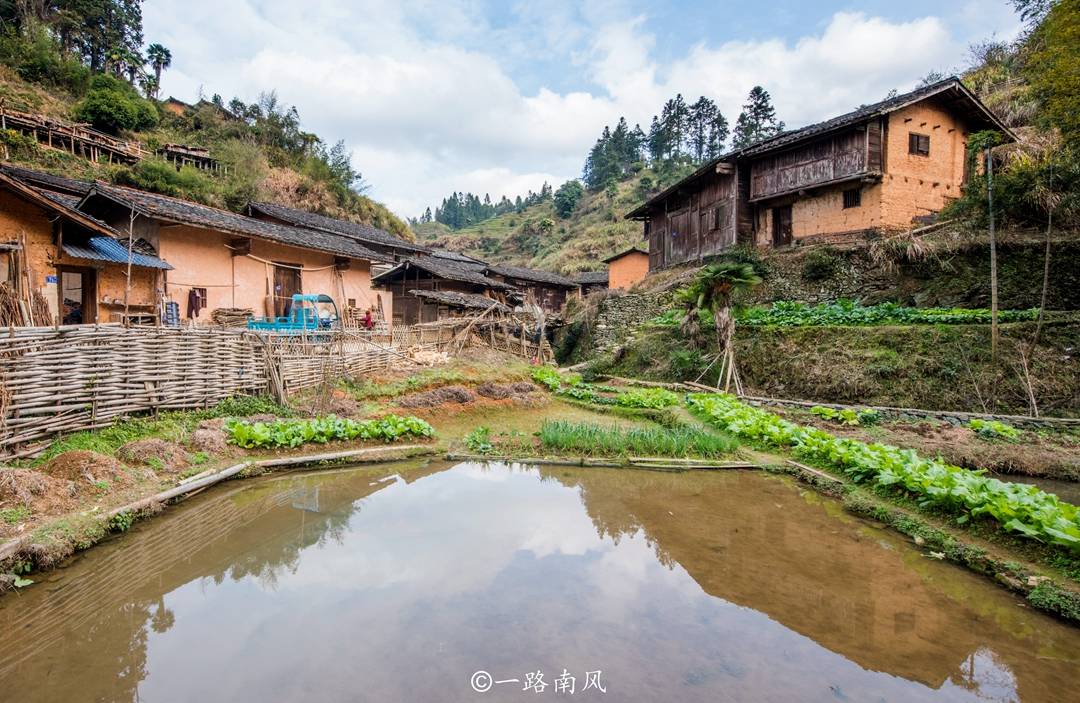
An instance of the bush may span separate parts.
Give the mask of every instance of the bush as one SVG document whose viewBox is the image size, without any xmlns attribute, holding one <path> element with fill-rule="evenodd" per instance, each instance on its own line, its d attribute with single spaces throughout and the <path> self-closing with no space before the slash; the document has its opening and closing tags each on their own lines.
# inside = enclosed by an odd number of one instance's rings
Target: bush
<svg viewBox="0 0 1080 703">
<path fill-rule="evenodd" d="M 174 165 L 162 159 L 155 158 L 142 160 L 133 166 L 120 168 L 113 173 L 112 179 L 114 183 L 174 197 L 179 197 L 209 204 L 213 203 L 214 184 L 208 175 L 191 166 L 185 166 L 178 170 Z"/>
<path fill-rule="evenodd" d="M 839 259 L 826 248 L 813 250 L 807 254 L 804 260 L 801 274 L 803 279 L 807 281 L 822 281 L 831 278 L 837 271 L 839 264 Z"/>
<path fill-rule="evenodd" d="M 115 134 L 121 130 L 145 130 L 157 126 L 159 115 L 155 105 L 139 96 L 135 89 L 123 81 L 105 74 L 93 76 L 86 96 L 75 109 L 75 118 L 87 122 L 98 129 Z"/>
<path fill-rule="evenodd" d="M 89 86 L 91 71 L 77 60 L 64 58 L 55 39 L 41 28 L 33 29 L 28 37 L 11 28 L 0 37 L 0 61 L 12 67 L 21 78 L 28 82 L 51 85 L 65 89 L 75 95 L 83 95 Z"/>
</svg>

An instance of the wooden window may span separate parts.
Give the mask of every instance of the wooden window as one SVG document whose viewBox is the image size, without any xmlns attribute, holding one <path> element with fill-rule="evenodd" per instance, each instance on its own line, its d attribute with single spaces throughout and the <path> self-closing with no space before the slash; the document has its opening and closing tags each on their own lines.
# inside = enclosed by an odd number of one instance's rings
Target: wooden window
<svg viewBox="0 0 1080 703">
<path fill-rule="evenodd" d="M 930 136 L 919 134 L 913 132 L 909 134 L 909 154 L 924 156 L 928 156 L 930 149 Z"/>
<path fill-rule="evenodd" d="M 861 189 L 857 188 L 843 191 L 843 209 L 861 207 Z"/>
</svg>

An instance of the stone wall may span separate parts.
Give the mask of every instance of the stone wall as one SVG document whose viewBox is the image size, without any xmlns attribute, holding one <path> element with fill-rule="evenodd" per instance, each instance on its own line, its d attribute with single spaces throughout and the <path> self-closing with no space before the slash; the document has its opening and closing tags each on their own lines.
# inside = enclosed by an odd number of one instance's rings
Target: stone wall
<svg viewBox="0 0 1080 703">
<path fill-rule="evenodd" d="M 667 310 L 672 304 L 673 292 L 661 293 L 634 293 L 618 296 L 609 296 L 602 301 L 592 330 L 593 348 L 599 350 L 607 350 L 624 343 L 626 339 L 637 327 Z"/>
</svg>

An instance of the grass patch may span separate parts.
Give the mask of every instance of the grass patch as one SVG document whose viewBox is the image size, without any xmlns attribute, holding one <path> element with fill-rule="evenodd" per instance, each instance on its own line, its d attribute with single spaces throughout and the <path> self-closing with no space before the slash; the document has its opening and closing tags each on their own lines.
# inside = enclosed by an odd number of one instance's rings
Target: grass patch
<svg viewBox="0 0 1080 703">
<path fill-rule="evenodd" d="M 588 456 L 662 456 L 680 458 L 690 457 L 713 458 L 730 454 L 737 446 L 737 441 L 727 435 L 689 427 L 663 428 L 628 428 L 606 427 L 591 423 L 574 423 L 556 420 L 549 420 L 544 422 L 539 433 L 540 444 L 546 450 Z"/>
<path fill-rule="evenodd" d="M 11 525 L 15 525 L 28 519 L 31 514 L 29 509 L 24 505 L 20 505 L 13 507 L 0 509 L 0 521 Z"/>
<path fill-rule="evenodd" d="M 292 414 L 291 410 L 278 404 L 269 397 L 255 396 L 240 396 L 226 399 L 208 409 L 191 411 L 173 411 L 162 413 L 157 417 L 140 417 L 123 420 L 103 429 L 78 432 L 63 437 L 52 444 L 40 455 L 31 462 L 31 466 L 41 465 L 66 452 L 84 450 L 112 456 L 124 445 L 141 439 L 156 438 L 172 441 L 180 441 L 203 420 L 222 417 L 241 417 L 260 414 L 272 414 L 278 416 L 288 416 Z"/>
</svg>

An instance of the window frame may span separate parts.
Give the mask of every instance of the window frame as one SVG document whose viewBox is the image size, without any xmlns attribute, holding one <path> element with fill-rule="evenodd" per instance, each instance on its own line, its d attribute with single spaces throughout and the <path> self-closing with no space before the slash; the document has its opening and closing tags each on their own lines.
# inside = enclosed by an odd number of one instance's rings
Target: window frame
<svg viewBox="0 0 1080 703">
<path fill-rule="evenodd" d="M 861 207 L 861 188 L 850 188 L 842 191 L 842 209 L 852 209 Z"/>
<path fill-rule="evenodd" d="M 909 138 L 908 151 L 909 155 L 929 157 L 930 153 L 930 135 L 923 134 L 915 132 L 909 132 Z"/>
</svg>

